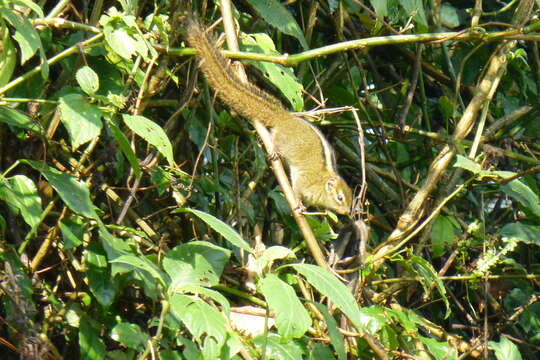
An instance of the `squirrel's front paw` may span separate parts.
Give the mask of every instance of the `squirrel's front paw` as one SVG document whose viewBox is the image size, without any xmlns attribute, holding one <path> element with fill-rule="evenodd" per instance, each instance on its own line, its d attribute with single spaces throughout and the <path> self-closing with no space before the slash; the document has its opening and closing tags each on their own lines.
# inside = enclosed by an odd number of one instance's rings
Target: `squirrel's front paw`
<svg viewBox="0 0 540 360">
<path fill-rule="evenodd" d="M 305 213 L 307 208 L 299 201 L 297 206 L 292 210 L 295 212 L 301 215 Z"/>
</svg>

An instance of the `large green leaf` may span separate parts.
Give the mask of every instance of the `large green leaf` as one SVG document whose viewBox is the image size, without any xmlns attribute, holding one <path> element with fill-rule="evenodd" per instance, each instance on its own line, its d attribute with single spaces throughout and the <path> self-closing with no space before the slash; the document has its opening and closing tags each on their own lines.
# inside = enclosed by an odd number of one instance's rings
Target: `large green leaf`
<svg viewBox="0 0 540 360">
<path fill-rule="evenodd" d="M 59 98 L 60 119 L 68 131 L 71 144 L 74 150 L 83 144 L 90 141 L 99 136 L 102 128 L 102 122 L 101 120 L 102 114 L 97 106 L 89 103 L 84 96 L 77 94 L 69 94 Z"/>
<path fill-rule="evenodd" d="M 93 219 L 98 219 L 94 206 L 90 198 L 90 193 L 86 184 L 78 180 L 74 177 L 66 173 L 57 170 L 41 162 L 30 160 L 21 160 L 21 162 L 25 162 L 43 175 L 47 179 L 49 183 L 58 193 L 63 202 L 74 212 L 82 216 Z"/>
<path fill-rule="evenodd" d="M 129 348 L 136 350 L 142 351 L 146 343 L 150 338 L 148 334 L 143 332 L 140 327 L 136 324 L 122 322 L 117 324 L 112 328 L 111 333 L 111 338 Z"/>
<path fill-rule="evenodd" d="M 456 161 L 453 167 L 457 167 L 462 168 L 468 171 L 473 173 L 475 175 L 482 173 L 482 169 L 481 165 L 470 159 L 466 157 L 461 155 L 457 155 L 456 157 Z"/>
<path fill-rule="evenodd" d="M 2 42 L 3 46 L 3 50 L 0 54 L 0 87 L 2 87 L 8 83 L 11 79 L 13 75 L 17 61 L 17 50 L 10 39 L 9 32 L 6 26 L 3 26 L 0 30 L 0 32 L 4 34 Z"/>
<path fill-rule="evenodd" d="M 31 118 L 23 113 L 5 106 L 0 106 L 0 121 L 9 125 L 12 126 L 32 131 L 40 134 L 40 129 L 37 123 L 34 123 Z"/>
<path fill-rule="evenodd" d="M 83 243 L 83 237 L 87 230 L 84 223 L 83 224 L 84 219 L 79 216 L 75 215 L 71 217 L 63 220 L 59 222 L 59 226 L 62 233 L 63 241 L 63 247 L 67 250 L 75 248 L 79 246 Z"/>
<path fill-rule="evenodd" d="M 226 330 L 226 319 L 216 308 L 211 306 L 196 296 L 190 296 L 178 294 L 173 294 L 170 298 L 170 303 L 171 313 L 184 324 L 191 334 L 197 339 L 202 340 L 203 335 L 205 337 L 202 350 L 205 359 L 218 359 L 221 349 L 224 344 L 227 337 Z"/>
<path fill-rule="evenodd" d="M 540 199 L 538 195 L 524 182 L 518 179 L 514 179 L 506 184 L 501 186 L 501 190 L 519 202 L 523 206 L 531 211 L 536 217 L 540 218 Z M 508 178 L 516 174 L 515 173 L 506 171 L 495 171 L 494 173 L 504 178 Z"/>
<path fill-rule="evenodd" d="M 184 286 L 190 285 L 211 287 L 218 284 L 223 269 L 231 254 L 230 250 L 219 247 L 208 242 L 198 241 L 192 242 L 180 245 L 169 251 L 167 253 L 163 260 L 163 267 L 171 279 L 171 284 L 169 288 L 170 293 L 181 291 Z"/>
<path fill-rule="evenodd" d="M 317 266 L 309 264 L 294 264 L 285 266 L 291 266 L 299 273 L 306 278 L 306 280 L 322 294 L 327 297 L 334 305 L 342 311 L 359 331 L 368 331 L 372 333 L 376 332 L 382 325 L 378 320 L 370 315 L 364 313 L 359 310 L 358 305 L 355 299 L 348 288 L 330 273 Z"/>
<path fill-rule="evenodd" d="M 17 5 L 20 6 L 24 6 L 29 8 L 33 10 L 38 16 L 42 18 L 45 16 L 42 9 L 41 8 L 38 4 L 31 0 L 13 0 L 12 2 Z"/>
<path fill-rule="evenodd" d="M 446 289 L 441 279 L 438 277 L 437 273 L 433 267 L 433 265 L 426 260 L 418 256 L 414 255 L 407 261 L 407 265 L 412 267 L 414 272 L 418 274 L 422 280 L 421 281 L 425 291 L 429 292 L 433 283 L 439 292 L 446 307 L 446 313 L 445 318 L 449 316 L 451 311 L 449 301 L 446 295 Z"/>
<path fill-rule="evenodd" d="M 320 343 L 315 343 L 313 347 L 310 351 L 308 360 L 331 360 L 335 359 L 335 357 L 329 347 Z"/>
<path fill-rule="evenodd" d="M 281 280 L 275 274 L 269 274 L 259 281 L 258 285 L 267 302 L 270 309 L 275 312 L 275 321 L 278 331 L 283 338 L 283 341 L 288 341 L 292 338 L 297 338 L 303 336 L 312 323 L 311 319 L 307 311 L 299 300 L 293 288 L 289 285 Z"/>
<path fill-rule="evenodd" d="M 278 0 L 246 0 L 260 15 L 264 20 L 284 33 L 296 37 L 300 42 L 303 48 L 307 50 L 308 45 L 304 36 L 299 26 L 292 15 L 289 12 Z"/>
<path fill-rule="evenodd" d="M 26 223 L 32 228 L 39 223 L 42 211 L 42 203 L 36 187 L 33 181 L 29 178 L 23 175 L 15 175 L 0 183 L 0 200 L 4 200 L 15 213 L 20 213 Z"/>
<path fill-rule="evenodd" d="M 107 123 L 120 149 L 128 161 L 132 168 L 136 178 L 140 178 L 142 174 L 138 160 L 134 152 L 129 143 L 129 141 L 123 132 L 119 129 L 117 125 L 112 122 Z"/>
<path fill-rule="evenodd" d="M 456 349 L 447 342 L 441 342 L 431 338 L 424 337 L 420 337 L 421 342 L 426 346 L 429 352 L 433 357 L 435 359 L 439 359 L 456 360 L 458 355 Z"/>
<path fill-rule="evenodd" d="M 261 351 L 265 347 L 266 351 L 264 358 L 268 360 L 301 360 L 304 358 L 302 356 L 304 352 L 301 347 L 296 343 L 292 341 L 288 342 L 283 342 L 281 337 L 276 334 L 271 333 L 267 334 L 264 334 L 257 337 L 253 340 L 253 343 L 258 346 Z"/>
<path fill-rule="evenodd" d="M 5 9 L 0 8 L 0 15 L 10 23 L 16 30 L 13 38 L 18 44 L 21 51 L 21 64 L 23 64 L 33 56 L 41 46 L 41 41 L 36 30 L 29 21 L 27 17 L 22 16 L 15 12 Z"/>
<path fill-rule="evenodd" d="M 448 216 L 439 215 L 436 219 L 432 226 L 431 233 L 432 253 L 434 258 L 437 258 L 441 256 L 445 253 L 445 249 L 451 246 L 456 235 L 457 231 L 456 227 L 452 218 Z"/>
<path fill-rule="evenodd" d="M 102 249 L 95 245 L 92 244 L 83 251 L 86 267 L 85 273 L 88 279 L 88 285 L 91 292 L 103 307 L 108 308 L 113 302 L 115 298 L 117 289 L 114 282 L 108 264 L 107 259 Z"/>
<path fill-rule="evenodd" d="M 136 40 L 127 33 L 125 29 L 115 29 L 107 25 L 104 32 L 106 40 L 112 50 L 123 58 L 128 60 L 132 58 L 132 56 L 136 54 L 137 50 L 137 44 Z"/>
<path fill-rule="evenodd" d="M 525 224 L 519 222 L 515 223 L 506 224 L 501 230 L 501 234 L 504 241 L 512 240 L 516 240 L 522 242 L 526 244 L 534 244 L 540 246 L 540 226 L 530 225 Z"/>
<path fill-rule="evenodd" d="M 404 10 L 407 12 L 407 16 L 412 16 L 418 28 L 418 32 L 423 32 L 427 31 L 428 27 L 426 15 L 424 7 L 422 0 L 400 0 L 399 2 L 401 6 L 403 6 Z"/>
<path fill-rule="evenodd" d="M 492 341 L 491 340 L 488 344 L 489 349 L 494 350 L 495 354 L 497 360 L 522 360 L 522 357 L 518 348 L 515 344 L 504 336 L 501 336 L 499 343 Z"/>
<path fill-rule="evenodd" d="M 80 318 L 79 335 L 80 359 L 95 360 L 101 360 L 106 358 L 106 352 L 105 345 L 100 337 L 100 326 L 98 322 L 85 315 Z"/>
<path fill-rule="evenodd" d="M 139 256 L 128 254 L 122 255 L 114 259 L 110 260 L 111 263 L 116 263 L 123 264 L 125 271 L 121 271 L 123 272 L 127 271 L 146 272 L 153 278 L 159 282 L 162 286 L 166 286 L 166 279 L 163 273 L 159 270 L 157 266 L 145 257 L 141 255 Z M 115 273 L 112 274 L 115 275 Z"/>
<path fill-rule="evenodd" d="M 372 6 L 379 18 L 384 19 L 388 14 L 388 0 L 370 0 L 370 2 Z"/>
<path fill-rule="evenodd" d="M 213 216 L 204 212 L 194 209 L 184 208 L 182 209 L 178 209 L 172 212 L 174 213 L 181 212 L 189 212 L 197 216 L 204 221 L 214 230 L 220 234 L 228 241 L 235 246 L 248 252 L 252 253 L 253 251 L 248 244 L 235 230 L 225 223 Z"/>
<path fill-rule="evenodd" d="M 312 303 L 322 314 L 326 324 L 330 340 L 339 360 L 347 360 L 345 345 L 343 337 L 339 330 L 338 325 L 336 321 L 329 312 L 325 305 L 313 302 Z"/>
<path fill-rule="evenodd" d="M 222 312 L 228 316 L 230 313 L 230 304 L 228 300 L 219 292 L 214 290 L 199 286 L 193 285 L 187 285 L 182 287 L 183 293 L 190 293 L 198 295 L 202 295 L 211 299 L 219 304 L 222 308 Z"/>
<path fill-rule="evenodd" d="M 154 122 L 144 116 L 136 115 L 130 115 L 124 114 L 122 117 L 125 123 L 132 131 L 152 145 L 165 157 L 168 162 L 169 166 L 174 167 L 174 163 L 172 146 L 164 130 Z"/>
</svg>

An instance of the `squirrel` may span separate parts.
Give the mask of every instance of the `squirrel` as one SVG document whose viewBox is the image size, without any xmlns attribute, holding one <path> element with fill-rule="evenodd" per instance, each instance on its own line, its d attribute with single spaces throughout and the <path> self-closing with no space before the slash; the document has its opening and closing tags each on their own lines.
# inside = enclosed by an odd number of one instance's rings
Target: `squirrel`
<svg viewBox="0 0 540 360">
<path fill-rule="evenodd" d="M 216 91 L 219 98 L 229 107 L 250 121 L 258 121 L 271 129 L 272 138 L 278 154 L 284 159 L 288 167 L 293 190 L 297 198 L 305 205 L 326 208 L 341 214 L 349 214 L 352 201 L 352 190 L 337 172 L 334 150 L 318 129 L 307 121 L 295 116 L 285 109 L 279 100 L 252 84 L 242 82 L 227 63 L 223 57 L 210 42 L 198 20 L 190 19 L 187 23 L 187 38 L 189 45 L 196 49 L 201 60 L 200 66 L 210 86 Z"/>
</svg>

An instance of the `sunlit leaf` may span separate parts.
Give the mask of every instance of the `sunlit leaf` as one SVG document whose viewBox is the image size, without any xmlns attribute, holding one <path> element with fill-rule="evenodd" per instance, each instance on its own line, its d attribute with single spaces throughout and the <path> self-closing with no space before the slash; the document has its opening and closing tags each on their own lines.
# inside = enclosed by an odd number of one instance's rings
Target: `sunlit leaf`
<svg viewBox="0 0 540 360">
<path fill-rule="evenodd" d="M 61 116 L 60 119 L 68 131 L 70 138 L 71 144 L 74 150 L 83 144 L 90 141 L 100 135 L 102 124 L 101 118 L 102 114 L 98 107 L 88 102 L 84 96 L 77 94 L 68 94 L 60 98 L 59 108 Z"/>
<path fill-rule="evenodd" d="M 275 312 L 275 319 L 277 328 L 284 341 L 288 341 L 292 338 L 297 338 L 303 336 L 307 330 L 311 325 L 311 319 L 307 311 L 299 300 L 293 288 L 289 285 L 281 280 L 275 274 L 269 274 L 259 281 L 258 285 L 268 304 L 271 310 Z"/>
<path fill-rule="evenodd" d="M 247 0 L 250 5 L 259 13 L 264 20 L 284 33 L 296 37 L 300 42 L 303 48 L 307 50 L 308 46 L 306 40 L 299 26 L 294 18 L 284 6 L 277 0 Z"/>
<path fill-rule="evenodd" d="M 78 180 L 74 177 L 68 174 L 55 169 L 41 162 L 30 160 L 20 160 L 26 163 L 38 171 L 47 179 L 49 183 L 58 193 L 63 202 L 74 212 L 82 216 L 93 219 L 99 219 L 94 209 L 94 206 L 90 198 L 90 193 L 86 184 Z"/>
<path fill-rule="evenodd" d="M 29 178 L 23 175 L 15 175 L 4 182 L 0 182 L 0 200 L 3 200 L 15 213 L 20 213 L 26 223 L 32 228 L 39 223 L 42 211 L 42 203 L 36 187 L 33 181 Z"/>
<path fill-rule="evenodd" d="M 232 228 L 228 225 L 222 221 L 211 215 L 206 213 L 199 210 L 185 208 L 176 210 L 173 212 L 189 212 L 196 215 L 206 223 L 214 230 L 220 234 L 228 241 L 235 246 L 246 251 L 251 253 L 253 251 L 244 239 Z"/>
<path fill-rule="evenodd" d="M 99 88 L 99 78 L 97 74 L 93 69 L 88 66 L 84 66 L 78 70 L 76 74 L 76 79 L 83 91 L 90 95 L 94 94 Z"/>
<path fill-rule="evenodd" d="M 136 115 L 137 116 L 124 114 L 122 117 L 125 123 L 132 131 L 152 145 L 167 159 L 169 166 L 173 167 L 174 165 L 172 146 L 164 130 L 154 122 L 144 116 Z"/>
<path fill-rule="evenodd" d="M 114 326 L 111 331 L 111 338 L 129 348 L 136 350 L 143 350 L 146 343 L 149 339 L 149 335 L 143 332 L 140 327 L 136 324 L 122 322 Z"/>
</svg>

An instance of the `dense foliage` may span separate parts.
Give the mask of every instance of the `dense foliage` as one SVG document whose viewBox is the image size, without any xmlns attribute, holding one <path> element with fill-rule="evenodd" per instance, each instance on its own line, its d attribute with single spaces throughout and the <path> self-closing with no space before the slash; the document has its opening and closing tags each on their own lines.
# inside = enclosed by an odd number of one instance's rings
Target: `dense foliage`
<svg viewBox="0 0 540 360">
<path fill-rule="evenodd" d="M 0 260 L 0 352 L 5 359 L 73 359 L 441 359 L 490 358 L 510 360 L 540 358 L 540 107 L 539 1 L 301 0 L 175 1 L 62 1 L 0 0 Z M 250 81 L 279 97 L 285 106 L 317 124 L 336 149 L 340 172 L 357 192 L 352 217 L 331 214 L 294 214 L 274 176 L 266 152 L 251 124 L 221 104 L 198 71 L 194 51 L 185 45 L 185 16 L 198 17 L 221 48 L 224 38 L 234 51 L 236 37 L 242 50 L 223 53 L 245 65 Z"/>
</svg>

